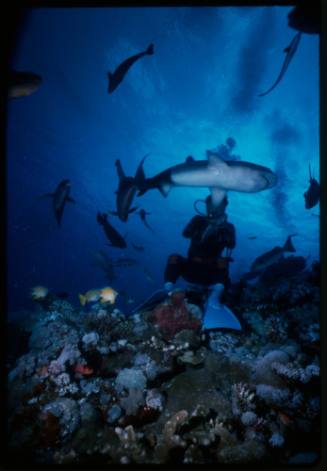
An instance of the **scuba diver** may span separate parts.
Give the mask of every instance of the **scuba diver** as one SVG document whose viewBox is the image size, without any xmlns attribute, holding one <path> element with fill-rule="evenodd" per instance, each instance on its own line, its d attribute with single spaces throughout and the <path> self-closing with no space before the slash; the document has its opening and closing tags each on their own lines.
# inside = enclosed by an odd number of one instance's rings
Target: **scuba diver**
<svg viewBox="0 0 327 471">
<path fill-rule="evenodd" d="M 218 283 L 223 284 L 227 289 L 230 285 L 229 270 L 229 264 L 232 260 L 231 253 L 236 244 L 234 224 L 227 222 L 227 216 L 225 210 L 228 203 L 227 197 L 216 207 L 213 206 L 211 194 L 205 199 L 206 210 L 206 214 L 202 214 L 198 209 L 197 204 L 203 200 L 198 200 L 194 203 L 194 207 L 198 214 L 192 218 L 183 231 L 183 237 L 191 239 L 187 258 L 177 254 L 173 254 L 169 256 L 164 274 L 165 286 L 167 290 L 171 290 L 179 277 L 183 278 L 187 281 L 193 283 L 207 286 Z M 226 255 L 222 256 L 224 249 L 226 249 Z"/>
<path fill-rule="evenodd" d="M 144 309 L 150 309 L 170 295 L 178 278 L 181 277 L 191 284 L 187 296 L 190 302 L 196 304 L 200 303 L 204 311 L 202 322 L 203 329 L 206 330 L 219 328 L 242 329 L 239 321 L 229 308 L 219 301 L 225 288 L 229 288 L 231 284 L 229 274 L 229 263 L 233 261 L 231 254 L 236 242 L 234 225 L 228 222 L 225 210 L 228 203 L 227 197 L 217 206 L 213 206 L 212 197 L 208 196 L 205 201 L 197 200 L 194 204 L 194 208 L 198 214 L 192 218 L 183 231 L 183 237 L 191 239 L 187 258 L 177 254 L 172 254 L 168 258 L 164 274 L 164 289 L 158 290 L 142 304 L 136 308 L 135 312 Z M 200 201 L 206 204 L 206 214 L 201 213 L 196 206 Z"/>
</svg>

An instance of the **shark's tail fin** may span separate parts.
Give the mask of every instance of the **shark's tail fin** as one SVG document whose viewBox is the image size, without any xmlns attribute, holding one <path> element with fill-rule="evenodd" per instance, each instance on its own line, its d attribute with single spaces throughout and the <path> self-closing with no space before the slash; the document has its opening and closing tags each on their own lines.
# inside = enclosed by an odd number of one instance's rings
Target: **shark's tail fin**
<svg viewBox="0 0 327 471">
<path fill-rule="evenodd" d="M 146 55 L 147 54 L 151 55 L 154 54 L 154 45 L 151 43 L 148 47 L 146 51 Z"/>
<path fill-rule="evenodd" d="M 296 252 L 296 249 L 294 247 L 291 239 L 292 237 L 298 235 L 296 234 L 292 234 L 288 236 L 283 248 L 284 251 L 291 252 Z"/>
</svg>

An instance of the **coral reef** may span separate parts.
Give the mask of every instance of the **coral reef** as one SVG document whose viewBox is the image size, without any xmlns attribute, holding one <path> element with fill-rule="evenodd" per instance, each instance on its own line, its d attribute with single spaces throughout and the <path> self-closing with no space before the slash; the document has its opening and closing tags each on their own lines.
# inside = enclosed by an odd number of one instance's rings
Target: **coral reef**
<svg viewBox="0 0 327 471">
<path fill-rule="evenodd" d="M 49 297 L 46 303 L 38 304 L 29 316 L 24 315 L 24 328 L 31 332 L 27 347 L 8 364 L 8 450 L 11 462 L 50 465 L 94 465 L 112 466 L 116 464 L 212 464 L 216 466 L 244 464 L 263 465 L 312 464 L 320 458 L 320 353 L 319 290 L 313 273 L 303 270 L 287 281 L 281 277 L 275 280 L 273 286 L 261 280 L 245 287 L 237 298 L 230 300 L 231 308 L 242 320 L 243 332 L 225 331 L 201 332 L 202 309 L 187 302 L 185 292 L 177 291 L 151 311 L 140 312 L 128 317 L 113 306 L 105 306 L 96 303 L 85 313 L 66 301 Z"/>
</svg>

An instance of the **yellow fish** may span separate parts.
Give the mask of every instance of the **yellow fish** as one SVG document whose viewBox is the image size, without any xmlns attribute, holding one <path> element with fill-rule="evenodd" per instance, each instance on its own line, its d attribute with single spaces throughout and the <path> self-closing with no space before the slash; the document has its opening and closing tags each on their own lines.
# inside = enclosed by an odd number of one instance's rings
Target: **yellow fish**
<svg viewBox="0 0 327 471">
<path fill-rule="evenodd" d="M 100 298 L 101 289 L 91 289 L 93 290 L 88 290 L 84 295 L 80 294 L 79 295 L 79 299 L 82 306 L 83 306 L 87 303 L 94 302 L 98 301 Z"/>
<path fill-rule="evenodd" d="M 110 304 L 114 304 L 117 296 L 118 294 L 119 293 L 112 288 L 110 287 L 106 287 L 102 289 L 100 295 L 100 302 L 103 303 L 109 302 Z"/>
<path fill-rule="evenodd" d="M 31 296 L 33 300 L 41 300 L 45 299 L 48 294 L 49 291 L 48 288 L 47 288 L 43 286 L 36 286 L 31 289 Z"/>
</svg>

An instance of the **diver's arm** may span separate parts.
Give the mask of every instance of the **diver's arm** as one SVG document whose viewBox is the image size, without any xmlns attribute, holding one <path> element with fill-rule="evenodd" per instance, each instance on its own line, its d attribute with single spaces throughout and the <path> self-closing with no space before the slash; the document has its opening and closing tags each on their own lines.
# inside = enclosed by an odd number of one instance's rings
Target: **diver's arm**
<svg viewBox="0 0 327 471">
<path fill-rule="evenodd" d="M 186 238 L 192 238 L 196 230 L 197 231 L 198 230 L 200 226 L 202 221 L 202 217 L 197 215 L 193 217 L 184 229 L 182 235 Z"/>
</svg>

